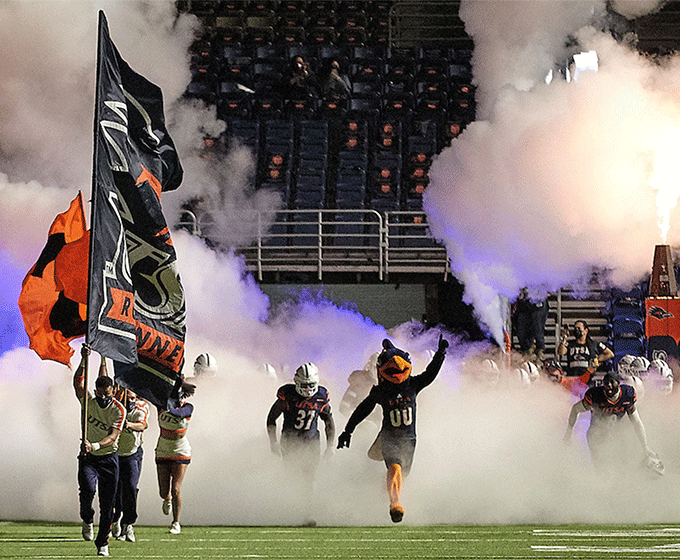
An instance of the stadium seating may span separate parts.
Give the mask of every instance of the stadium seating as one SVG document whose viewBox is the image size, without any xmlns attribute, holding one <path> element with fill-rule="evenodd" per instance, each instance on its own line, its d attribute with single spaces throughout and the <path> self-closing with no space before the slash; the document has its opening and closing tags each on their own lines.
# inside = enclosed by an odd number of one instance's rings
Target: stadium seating
<svg viewBox="0 0 680 560">
<path fill-rule="evenodd" d="M 433 157 L 456 138 L 474 118 L 474 89 L 471 83 L 471 50 L 452 45 L 388 45 L 391 1 L 329 0 L 234 0 L 222 2 L 190 2 L 185 5 L 206 24 L 190 48 L 192 79 L 184 95 L 216 106 L 217 116 L 227 123 L 224 145 L 238 141 L 251 147 L 257 159 L 256 188 L 273 188 L 280 192 L 286 209 L 325 208 L 352 209 L 375 208 L 381 211 L 421 210 L 422 195 L 429 183 L 428 171 Z M 318 75 L 330 60 L 337 60 L 351 81 L 350 99 L 339 101 L 283 98 L 283 73 L 290 59 L 301 55 Z M 288 123 L 285 127 L 271 123 Z"/>
</svg>

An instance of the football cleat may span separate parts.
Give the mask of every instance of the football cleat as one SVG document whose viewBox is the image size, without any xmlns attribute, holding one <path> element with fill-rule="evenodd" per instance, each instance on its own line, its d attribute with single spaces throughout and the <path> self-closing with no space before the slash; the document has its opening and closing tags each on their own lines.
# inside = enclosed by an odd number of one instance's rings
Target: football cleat
<svg viewBox="0 0 680 560">
<path fill-rule="evenodd" d="M 169 515 L 171 508 L 172 503 L 171 498 L 163 499 L 162 510 L 165 515 Z"/>
<path fill-rule="evenodd" d="M 100 556 L 104 556 L 108 557 L 110 555 L 109 552 L 108 545 L 103 545 L 100 547 L 98 547 L 98 550 L 97 555 Z"/>
<path fill-rule="evenodd" d="M 405 511 L 403 507 L 399 504 L 395 504 L 390 507 L 390 515 L 391 519 L 394 523 L 398 523 L 402 521 Z"/>
<path fill-rule="evenodd" d="M 135 542 L 135 535 L 133 527 L 133 525 L 129 524 L 123 526 L 122 532 L 120 538 L 129 542 Z"/>
<path fill-rule="evenodd" d="M 173 522 L 171 525 L 169 532 L 172 534 L 180 534 L 181 532 L 181 527 L 179 523 L 180 522 Z"/>
<path fill-rule="evenodd" d="M 94 538 L 93 523 L 89 523 L 83 522 L 82 525 L 82 536 L 84 540 L 88 541 L 92 541 Z"/>
<path fill-rule="evenodd" d="M 116 539 L 120 537 L 121 535 L 121 526 L 119 522 L 120 521 L 115 521 L 112 523 L 111 530 L 111 537 Z"/>
</svg>

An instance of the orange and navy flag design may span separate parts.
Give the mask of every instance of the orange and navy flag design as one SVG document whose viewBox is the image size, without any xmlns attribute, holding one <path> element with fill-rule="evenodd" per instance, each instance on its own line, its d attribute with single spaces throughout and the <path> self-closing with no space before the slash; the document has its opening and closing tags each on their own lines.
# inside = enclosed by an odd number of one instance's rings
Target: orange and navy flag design
<svg viewBox="0 0 680 560">
<path fill-rule="evenodd" d="M 68 343 L 73 339 L 84 335 L 86 327 L 87 279 L 89 233 L 86 228 L 82 197 L 80 191 L 67 211 L 58 215 L 49 230 L 47 242 L 36 263 L 24 279 L 18 303 L 30 342 L 30 346 L 43 359 L 50 359 L 70 366 L 70 360 L 74 352 Z"/>
<path fill-rule="evenodd" d="M 110 36 L 105 16 L 100 12 L 95 144 L 95 165 L 93 181 L 90 268 L 88 302 L 88 340 L 93 350 L 113 360 L 116 381 L 158 407 L 165 408 L 168 398 L 181 386 L 181 371 L 183 367 L 186 312 L 184 294 L 177 269 L 177 259 L 161 204 L 161 193 L 179 187 L 183 174 L 177 153 L 165 126 L 161 89 L 130 68 L 118 51 Z"/>
</svg>

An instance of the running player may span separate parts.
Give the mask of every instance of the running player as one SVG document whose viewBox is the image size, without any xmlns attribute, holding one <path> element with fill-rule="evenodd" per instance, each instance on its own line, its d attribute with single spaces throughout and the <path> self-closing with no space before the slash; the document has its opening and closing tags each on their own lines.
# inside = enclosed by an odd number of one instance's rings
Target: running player
<svg viewBox="0 0 680 560">
<path fill-rule="evenodd" d="M 327 389 L 319 384 L 319 370 L 314 363 L 305 363 L 296 370 L 293 384 L 286 384 L 278 389 L 277 398 L 271 407 L 267 417 L 266 424 L 272 453 L 282 456 L 285 463 L 294 475 L 312 486 L 320 458 L 320 435 L 318 427 L 319 417 L 325 424 L 326 447 L 325 454 L 330 455 L 334 452 L 335 427 Z M 283 414 L 283 423 L 280 444 L 277 440 L 276 421 Z"/>
</svg>

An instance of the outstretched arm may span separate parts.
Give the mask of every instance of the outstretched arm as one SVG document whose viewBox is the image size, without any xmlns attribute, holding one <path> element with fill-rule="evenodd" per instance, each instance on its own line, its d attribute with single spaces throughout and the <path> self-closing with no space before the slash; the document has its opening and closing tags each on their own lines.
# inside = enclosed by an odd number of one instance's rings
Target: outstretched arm
<svg viewBox="0 0 680 560">
<path fill-rule="evenodd" d="M 438 348 L 430 362 L 423 373 L 417 376 L 419 386 L 418 391 L 432 383 L 438 374 L 444 361 L 446 355 L 446 351 L 449 345 L 448 341 L 444 339 L 442 334 L 440 334 L 438 342 Z"/>
</svg>

